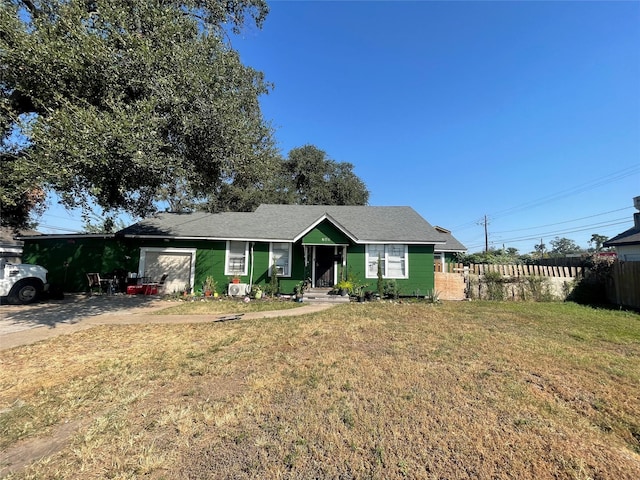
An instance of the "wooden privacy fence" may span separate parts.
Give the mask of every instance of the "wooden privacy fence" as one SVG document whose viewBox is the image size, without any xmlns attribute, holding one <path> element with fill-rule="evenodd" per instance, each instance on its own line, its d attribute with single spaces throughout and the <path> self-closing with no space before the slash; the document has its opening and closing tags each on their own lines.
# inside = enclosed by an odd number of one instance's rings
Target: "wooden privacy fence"
<svg viewBox="0 0 640 480">
<path fill-rule="evenodd" d="M 471 275 L 483 275 L 488 272 L 497 272 L 504 276 L 518 277 L 523 276 L 533 276 L 563 278 L 571 278 L 582 277 L 584 274 L 584 267 L 568 266 L 534 265 L 518 264 L 474 264 L 466 265 L 459 263 L 448 263 L 446 266 L 446 273 L 467 273 Z"/>
<path fill-rule="evenodd" d="M 635 308 L 640 310 L 640 262 L 623 262 L 617 261 L 612 265 L 611 276 L 611 280 L 607 286 L 607 295 L 610 302 L 620 306 Z"/>
<path fill-rule="evenodd" d="M 586 272 L 583 267 L 573 266 L 508 264 L 472 264 L 466 265 L 459 263 L 446 264 L 444 273 L 441 264 L 436 263 L 435 282 L 435 288 L 442 299 L 459 300 L 466 298 L 486 298 L 491 296 L 486 283 L 482 280 L 484 275 L 490 272 L 497 272 L 502 278 L 499 288 L 501 292 L 500 298 L 516 300 L 521 300 L 529 298 L 548 298 L 565 299 L 568 290 L 573 283 L 583 278 Z M 492 287 L 494 295 L 499 287 Z M 539 283 L 543 278 L 545 283 Z"/>
</svg>

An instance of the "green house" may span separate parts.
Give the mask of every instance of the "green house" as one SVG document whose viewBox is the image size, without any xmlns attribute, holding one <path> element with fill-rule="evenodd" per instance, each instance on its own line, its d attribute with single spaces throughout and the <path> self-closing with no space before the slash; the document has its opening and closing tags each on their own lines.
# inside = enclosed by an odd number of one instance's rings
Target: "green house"
<svg viewBox="0 0 640 480">
<path fill-rule="evenodd" d="M 25 262 L 41 264 L 49 269 L 50 281 L 62 285 L 65 291 L 84 291 L 86 272 L 126 271 L 134 275 L 156 280 L 167 273 L 165 292 L 182 291 L 186 285 L 197 291 L 209 275 L 216 280 L 218 293 L 241 293 L 252 285 L 270 283 L 273 270 L 277 274 L 280 293 L 293 293 L 296 286 L 307 280 L 315 288 L 333 287 L 339 280 L 349 278 L 376 290 L 379 261 L 383 279 L 395 279 L 401 295 L 424 294 L 434 288 L 434 249 L 447 243 L 448 235 L 432 226 L 412 208 L 403 206 L 337 206 L 261 205 L 253 212 L 195 213 L 161 213 L 130 226 L 112 235 L 47 235 L 36 237 L 23 237 Z"/>
</svg>

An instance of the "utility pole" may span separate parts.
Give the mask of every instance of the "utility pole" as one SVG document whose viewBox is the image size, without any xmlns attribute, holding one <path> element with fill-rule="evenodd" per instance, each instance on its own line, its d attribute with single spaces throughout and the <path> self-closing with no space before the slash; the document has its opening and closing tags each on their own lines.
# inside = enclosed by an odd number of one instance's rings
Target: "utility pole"
<svg viewBox="0 0 640 480">
<path fill-rule="evenodd" d="M 485 226 L 484 227 L 485 241 L 485 253 L 487 253 L 489 249 L 488 234 L 488 221 L 486 213 L 483 218 L 483 219 L 479 220 L 476 224 Z"/>
<path fill-rule="evenodd" d="M 489 248 L 488 239 L 488 223 L 486 213 L 484 216 L 484 223 L 485 243 L 485 253 L 487 253 Z"/>
</svg>

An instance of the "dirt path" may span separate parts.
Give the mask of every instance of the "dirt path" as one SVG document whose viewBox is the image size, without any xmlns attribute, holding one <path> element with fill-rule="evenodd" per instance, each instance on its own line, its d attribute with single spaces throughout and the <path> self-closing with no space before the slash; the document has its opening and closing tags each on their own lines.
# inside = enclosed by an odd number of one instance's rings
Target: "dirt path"
<svg viewBox="0 0 640 480">
<path fill-rule="evenodd" d="M 0 452 L 0 478 L 13 473 L 17 473 L 33 462 L 45 457 L 53 455 L 65 447 L 80 427 L 89 423 L 88 419 L 84 419 L 58 425 L 53 431 L 51 435 L 44 437 L 36 437 L 20 441 L 5 451 Z"/>
</svg>

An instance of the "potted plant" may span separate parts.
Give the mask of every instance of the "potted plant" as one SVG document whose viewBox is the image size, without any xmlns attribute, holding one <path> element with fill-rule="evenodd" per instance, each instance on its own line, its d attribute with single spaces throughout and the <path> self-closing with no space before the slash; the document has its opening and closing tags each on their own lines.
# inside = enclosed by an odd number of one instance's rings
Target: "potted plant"
<svg viewBox="0 0 640 480">
<path fill-rule="evenodd" d="M 296 300 L 301 301 L 304 295 L 305 286 L 304 282 L 300 281 L 294 288 L 294 292 Z"/>
<path fill-rule="evenodd" d="M 353 288 L 353 283 L 347 280 L 341 280 L 334 286 L 334 290 L 336 290 L 340 295 L 345 296 L 349 295 L 352 292 Z"/>
<path fill-rule="evenodd" d="M 190 284 L 185 284 L 184 288 L 183 289 L 183 297 L 187 297 L 191 292 L 191 288 Z"/>
<path fill-rule="evenodd" d="M 213 296 L 215 291 L 216 291 L 217 284 L 212 276 L 207 276 L 204 283 L 203 288 L 204 293 L 205 297 L 209 297 Z"/>
<path fill-rule="evenodd" d="M 259 285 L 255 285 L 252 289 L 252 292 L 253 296 L 256 300 L 261 299 L 263 293 L 261 288 Z"/>
<path fill-rule="evenodd" d="M 234 275 L 231 280 L 231 283 L 235 284 L 239 284 L 240 282 L 240 276 L 238 275 Z"/>
<path fill-rule="evenodd" d="M 364 302 L 365 292 L 365 288 L 367 288 L 369 284 L 355 284 L 353 288 L 353 292 L 356 297 L 357 297 L 359 302 Z"/>
</svg>

